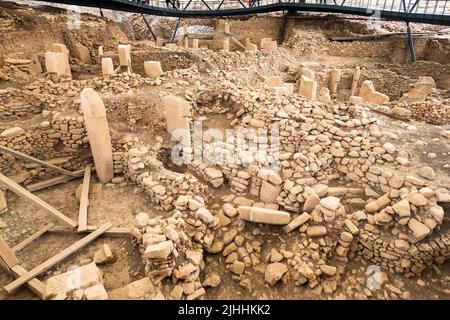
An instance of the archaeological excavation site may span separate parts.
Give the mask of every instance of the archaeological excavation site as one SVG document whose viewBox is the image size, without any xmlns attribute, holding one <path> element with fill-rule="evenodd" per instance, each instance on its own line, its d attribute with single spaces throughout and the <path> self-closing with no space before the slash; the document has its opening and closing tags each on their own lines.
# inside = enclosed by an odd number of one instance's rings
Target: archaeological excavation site
<svg viewBox="0 0 450 320">
<path fill-rule="evenodd" d="M 350 0 L 342 4 L 335 1 L 154 0 L 146 1 L 110 0 L 11 1 L 0 1 L 0 300 L 187 300 L 255 300 L 450 300 L 450 3 L 446 0 Z"/>
</svg>

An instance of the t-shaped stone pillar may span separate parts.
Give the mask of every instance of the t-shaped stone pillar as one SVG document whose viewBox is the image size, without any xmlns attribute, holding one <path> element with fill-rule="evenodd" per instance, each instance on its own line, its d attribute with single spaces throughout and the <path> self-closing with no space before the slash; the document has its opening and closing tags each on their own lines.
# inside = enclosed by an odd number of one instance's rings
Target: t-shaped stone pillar
<svg viewBox="0 0 450 320">
<path fill-rule="evenodd" d="M 361 72 L 360 71 L 360 67 L 358 66 L 356 66 L 354 70 L 352 83 L 351 88 L 351 92 L 350 96 L 355 96 L 356 92 L 357 85 L 360 79 Z"/>
<path fill-rule="evenodd" d="M 84 116 L 86 129 L 88 134 L 89 141 L 93 156 L 96 170 L 99 179 L 103 184 L 108 182 L 114 177 L 112 149 L 110 134 L 106 116 L 106 112 L 103 101 L 95 90 L 91 88 L 84 88 L 80 95 L 81 107 Z"/>
<path fill-rule="evenodd" d="M 54 44 L 52 44 L 52 52 L 62 53 L 64 56 L 65 70 L 64 74 L 68 76 L 71 76 L 71 72 L 69 60 L 69 51 L 65 45 L 64 44 L 60 44 L 56 43 Z"/>
<path fill-rule="evenodd" d="M 65 54 L 58 52 L 46 52 L 45 55 L 45 63 L 46 71 L 49 73 L 56 73 L 59 78 L 62 75 L 66 75 L 67 65 L 66 67 L 65 58 Z"/>
<path fill-rule="evenodd" d="M 192 48 L 194 49 L 198 49 L 199 45 L 199 40 L 197 39 L 193 39 L 192 42 Z"/>
</svg>

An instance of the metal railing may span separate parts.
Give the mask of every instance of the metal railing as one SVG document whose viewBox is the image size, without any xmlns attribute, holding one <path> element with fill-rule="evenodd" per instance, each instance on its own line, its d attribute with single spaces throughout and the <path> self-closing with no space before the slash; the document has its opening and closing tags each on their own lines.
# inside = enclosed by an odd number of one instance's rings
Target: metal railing
<svg viewBox="0 0 450 320">
<path fill-rule="evenodd" d="M 314 5 L 315 7 L 332 8 L 338 7 L 347 8 L 357 8 L 377 11 L 404 12 L 414 14 L 446 15 L 450 16 L 450 0 L 128 0 L 128 2 L 132 2 L 150 7 L 170 10 L 193 11 L 212 11 L 236 9 L 253 9 L 271 5 L 282 4 L 293 4 Z"/>
</svg>

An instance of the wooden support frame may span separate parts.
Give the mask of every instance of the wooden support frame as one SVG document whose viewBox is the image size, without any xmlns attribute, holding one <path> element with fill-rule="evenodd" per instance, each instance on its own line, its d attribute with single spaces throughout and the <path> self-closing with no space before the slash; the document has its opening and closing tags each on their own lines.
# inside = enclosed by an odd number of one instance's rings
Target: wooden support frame
<svg viewBox="0 0 450 320">
<path fill-rule="evenodd" d="M 25 273 L 15 280 L 4 287 L 7 293 L 12 293 L 19 287 L 34 278 L 38 275 L 47 270 L 56 264 L 75 252 L 84 247 L 104 233 L 106 231 L 112 227 L 112 223 L 109 222 L 104 225 L 100 227 L 95 231 L 73 244 L 58 254 L 46 261 L 40 265 Z"/>
<path fill-rule="evenodd" d="M 19 264 L 19 261 L 14 252 L 8 245 L 5 240 L 1 237 L 0 238 L 0 259 L 2 260 L 2 264 L 6 267 L 8 272 L 11 272 L 11 270 L 15 265 Z"/>
<path fill-rule="evenodd" d="M 54 165 L 42 160 L 33 157 L 12 149 L 8 148 L 4 146 L 0 146 L 0 152 L 8 153 L 9 154 L 13 156 L 27 161 L 34 162 L 51 169 L 66 175 L 74 177 L 80 177 L 84 174 L 84 170 L 73 172 Z"/>
<path fill-rule="evenodd" d="M 98 227 L 96 226 L 87 226 L 87 229 L 80 232 L 76 230 L 70 229 L 66 227 L 62 226 L 53 226 L 48 232 L 52 233 L 63 234 L 82 234 L 92 232 L 98 229 Z M 131 236 L 131 233 L 130 228 L 122 227 L 113 227 L 103 233 L 103 236 L 105 236 L 123 238 L 127 238 Z"/>
<path fill-rule="evenodd" d="M 0 182 L 6 186 L 12 191 L 33 203 L 45 211 L 51 214 L 66 225 L 72 228 L 76 228 L 78 224 L 74 221 L 63 214 L 58 210 L 51 206 L 47 203 L 24 188 L 7 177 L 0 173 Z"/>
<path fill-rule="evenodd" d="M 31 192 L 33 192 L 53 186 L 58 184 L 67 182 L 77 178 L 79 177 L 74 177 L 65 175 L 62 175 L 43 181 L 32 184 L 26 186 L 26 189 Z"/>
<path fill-rule="evenodd" d="M 24 240 L 12 248 L 13 253 L 14 252 L 17 252 L 21 250 L 27 246 L 29 244 L 50 230 L 55 224 L 54 223 L 50 223 L 40 229 Z"/>
<path fill-rule="evenodd" d="M 78 232 L 82 231 L 87 230 L 88 213 L 89 199 L 90 178 L 91 176 L 91 168 L 88 164 L 85 169 L 84 176 L 80 198 L 79 214 L 78 227 Z"/>
</svg>

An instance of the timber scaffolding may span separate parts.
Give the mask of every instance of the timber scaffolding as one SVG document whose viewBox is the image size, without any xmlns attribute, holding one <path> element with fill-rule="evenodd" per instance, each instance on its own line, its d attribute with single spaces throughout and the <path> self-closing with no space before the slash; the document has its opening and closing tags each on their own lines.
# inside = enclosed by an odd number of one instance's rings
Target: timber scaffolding
<svg viewBox="0 0 450 320">
<path fill-rule="evenodd" d="M 106 223 L 99 227 L 88 225 L 89 188 L 92 168 L 88 164 L 84 170 L 72 172 L 44 161 L 0 145 L 0 152 L 8 154 L 20 159 L 38 164 L 63 174 L 55 178 L 23 187 L 11 179 L 0 173 L 0 185 L 8 189 L 56 218 L 63 225 L 57 225 L 53 223 L 49 223 L 16 245 L 11 248 L 1 236 L 0 239 L 0 266 L 16 279 L 3 288 L 9 294 L 24 284 L 42 299 L 51 298 L 46 291 L 44 282 L 39 281 L 36 277 L 77 251 L 88 245 L 94 240 L 101 236 L 124 237 L 130 237 L 130 230 L 126 228 L 114 228 L 111 222 Z M 84 237 L 41 264 L 28 271 L 22 265 L 15 254 L 47 233 L 74 234 L 84 235 Z M 32 193 L 32 192 L 72 180 L 72 179 L 83 178 L 78 217 L 78 222 L 71 219 L 55 208 Z"/>
</svg>

